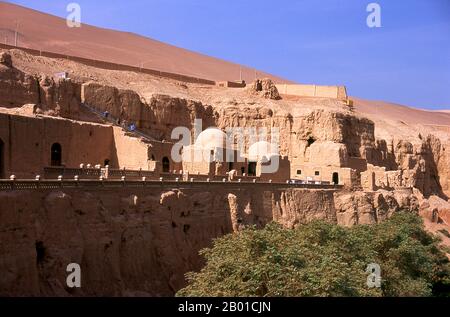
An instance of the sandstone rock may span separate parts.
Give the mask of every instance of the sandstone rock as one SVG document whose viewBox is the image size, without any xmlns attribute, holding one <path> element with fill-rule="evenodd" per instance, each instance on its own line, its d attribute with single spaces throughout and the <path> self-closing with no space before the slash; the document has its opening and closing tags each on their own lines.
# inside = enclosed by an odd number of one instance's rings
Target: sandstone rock
<svg viewBox="0 0 450 317">
<path fill-rule="evenodd" d="M 358 224 L 372 224 L 377 222 L 376 218 L 376 214 L 373 205 L 373 201 L 370 195 L 363 192 L 354 192 L 345 194 L 337 193 L 335 195 L 335 204 L 337 219 L 338 224 L 345 226 L 350 226 Z"/>
<path fill-rule="evenodd" d="M 32 76 L 24 73 L 14 68 L 9 68 L 1 64 L 0 65 L 0 106 L 11 108 L 16 107 L 20 107 L 25 104 L 31 104 L 29 103 L 38 104 L 39 102 L 39 88 L 37 80 Z"/>
<path fill-rule="evenodd" d="M 345 144 L 328 141 L 323 141 L 321 142 L 316 142 L 311 145 L 309 150 L 310 152 L 310 156 L 309 160 L 314 163 L 323 166 L 330 166 L 328 165 L 337 166 L 348 166 L 348 153 L 347 148 Z"/>
<path fill-rule="evenodd" d="M 252 94 L 256 94 L 268 99 L 278 100 L 281 99 L 280 95 L 276 86 L 271 79 L 265 78 L 263 79 L 257 79 L 250 85 L 248 89 Z"/>
<path fill-rule="evenodd" d="M 0 64 L 2 64 L 6 66 L 7 67 L 11 68 L 13 66 L 12 63 L 12 59 L 10 54 L 6 52 L 0 52 Z"/>
</svg>

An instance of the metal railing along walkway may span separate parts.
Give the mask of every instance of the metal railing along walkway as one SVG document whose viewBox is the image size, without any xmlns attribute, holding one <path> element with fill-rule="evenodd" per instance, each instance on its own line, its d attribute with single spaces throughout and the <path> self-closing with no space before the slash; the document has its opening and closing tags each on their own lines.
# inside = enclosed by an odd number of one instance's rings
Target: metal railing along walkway
<svg viewBox="0 0 450 317">
<path fill-rule="evenodd" d="M 262 182 L 234 181 L 212 181 L 196 180 L 193 178 L 187 181 L 179 180 L 143 180 L 139 181 L 133 180 L 71 180 L 67 179 L 55 180 L 0 180 L 0 191 L 23 190 L 71 189 L 82 188 L 80 189 L 123 188 L 164 188 L 168 187 L 173 188 L 200 188 L 223 187 L 246 190 L 253 187 L 266 186 L 274 189 L 281 188 L 319 189 L 339 190 L 344 187 L 341 185 L 328 185 L 306 184 L 278 183 Z"/>
</svg>

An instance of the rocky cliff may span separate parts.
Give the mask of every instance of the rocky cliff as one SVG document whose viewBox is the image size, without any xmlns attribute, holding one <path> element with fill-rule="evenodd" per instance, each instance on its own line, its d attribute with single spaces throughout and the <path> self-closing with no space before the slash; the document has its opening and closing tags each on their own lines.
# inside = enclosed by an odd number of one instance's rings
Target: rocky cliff
<svg viewBox="0 0 450 317">
<path fill-rule="evenodd" d="M 197 251 L 210 245 L 213 238 L 238 230 L 244 226 L 253 225 L 261 226 L 273 220 L 290 227 L 316 219 L 321 219 L 345 225 L 375 223 L 400 210 L 418 211 L 414 197 L 407 193 L 346 194 L 323 190 L 284 189 L 271 186 L 258 185 L 247 189 L 216 186 L 212 188 L 173 189 L 169 188 L 138 189 L 56 190 L 0 192 L 0 271 L 0 295 L 85 296 L 99 295 L 106 296 L 169 296 L 185 285 L 184 273 L 200 269 L 203 263 Z M 74 290 L 66 288 L 66 268 L 69 263 L 80 263 L 82 275 L 82 288 Z"/>
<path fill-rule="evenodd" d="M 4 107 L 13 108 L 21 107 L 26 104 L 36 104 L 35 112 L 42 113 L 69 118 L 78 119 L 81 91 L 81 85 L 69 80 L 56 80 L 52 77 L 42 74 L 28 74 L 14 67 L 9 53 L 3 52 L 1 59 L 3 61 L 0 65 L 0 106 Z"/>
</svg>

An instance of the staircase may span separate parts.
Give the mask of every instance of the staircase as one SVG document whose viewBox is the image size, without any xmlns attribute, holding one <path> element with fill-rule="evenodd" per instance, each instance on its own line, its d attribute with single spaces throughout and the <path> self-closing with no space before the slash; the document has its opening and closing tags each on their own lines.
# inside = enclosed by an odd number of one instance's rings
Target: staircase
<svg viewBox="0 0 450 317">
<path fill-rule="evenodd" d="M 118 125 L 119 119 L 111 116 L 111 114 L 108 114 L 108 116 L 103 115 L 105 114 L 94 107 L 84 103 L 81 103 L 81 105 L 92 113 L 97 116 L 103 121 L 109 122 L 113 125 L 121 128 L 127 132 L 132 134 L 136 136 L 136 137 L 140 137 L 146 140 L 147 141 L 152 142 L 161 143 L 162 141 L 157 140 L 140 130 L 135 127 L 134 129 L 130 129 L 130 127 L 119 124 Z"/>
</svg>

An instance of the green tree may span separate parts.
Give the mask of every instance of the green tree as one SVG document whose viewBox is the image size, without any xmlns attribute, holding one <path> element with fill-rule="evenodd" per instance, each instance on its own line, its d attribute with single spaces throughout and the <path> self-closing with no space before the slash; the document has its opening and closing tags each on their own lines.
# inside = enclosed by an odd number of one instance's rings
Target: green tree
<svg viewBox="0 0 450 317">
<path fill-rule="evenodd" d="M 421 296 L 446 295 L 450 286 L 449 271 L 449 260 L 439 248 L 439 240 L 425 231 L 421 217 L 408 213 L 399 213 L 383 223 L 369 226 L 361 225 L 348 228 L 320 221 L 315 221 L 308 224 L 299 226 L 295 229 L 287 229 L 275 223 L 268 224 L 264 229 L 249 228 L 234 234 L 230 234 L 215 240 L 212 248 L 204 249 L 199 253 L 207 259 L 205 267 L 199 273 L 191 272 L 186 275 L 189 285 L 178 292 L 176 296 L 366 296 Z M 366 268 L 369 263 L 378 263 L 381 268 L 381 288 L 368 288 Z"/>
</svg>

